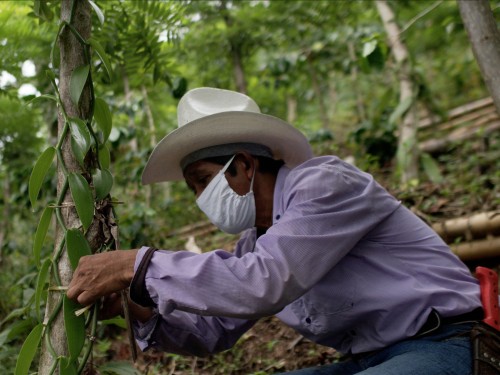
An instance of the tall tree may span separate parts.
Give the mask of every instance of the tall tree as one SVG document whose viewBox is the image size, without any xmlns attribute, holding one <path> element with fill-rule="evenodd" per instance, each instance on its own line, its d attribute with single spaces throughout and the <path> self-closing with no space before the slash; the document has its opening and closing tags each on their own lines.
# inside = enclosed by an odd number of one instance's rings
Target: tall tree
<svg viewBox="0 0 500 375">
<path fill-rule="evenodd" d="M 500 62 L 500 33 L 497 27 L 497 23 L 491 10 L 490 1 L 486 0 L 477 0 L 473 1 L 467 0 L 458 0 L 458 4 L 461 16 L 465 27 L 468 33 L 474 54 L 481 71 L 484 80 L 495 104 L 498 113 L 500 113 L 500 76 L 499 72 Z"/>
<path fill-rule="evenodd" d="M 57 193 L 59 200 L 56 208 L 58 221 L 56 229 L 54 249 L 52 259 L 54 267 L 49 285 L 68 285 L 71 280 L 76 255 L 69 254 L 70 238 L 81 239 L 82 228 L 91 252 L 97 250 L 105 241 L 101 223 L 110 221 L 105 213 L 95 207 L 89 188 L 84 188 L 92 178 L 91 170 L 98 165 L 96 152 L 87 152 L 91 144 L 81 149 L 82 134 L 88 134 L 93 112 L 93 91 L 91 86 L 90 63 L 90 49 L 86 41 L 90 39 L 92 25 L 91 20 L 91 4 L 87 1 L 62 0 L 61 4 L 61 30 L 58 40 L 60 55 L 58 98 L 59 103 L 58 124 L 58 152 Z M 75 332 L 84 332 L 84 326 L 72 326 L 70 321 L 75 319 L 70 303 L 57 288 L 49 288 L 45 313 L 45 334 L 48 340 L 43 340 L 39 365 L 39 373 L 46 374 L 51 373 L 59 361 L 60 368 L 72 368 L 76 370 L 78 363 L 77 359 L 83 346 L 84 335 L 75 340 Z M 81 210 L 85 199 L 85 220 Z M 62 299 L 64 299 L 63 309 L 60 308 Z M 82 152 L 79 157 L 76 152 Z"/>
<path fill-rule="evenodd" d="M 397 157 L 398 164 L 397 168 L 403 183 L 406 183 L 414 179 L 418 178 L 418 160 L 417 131 L 416 90 L 415 85 L 412 79 L 412 67 L 409 53 L 407 48 L 401 38 L 401 31 L 396 21 L 394 12 L 386 0 L 377 0 L 376 5 L 385 28 L 391 49 L 397 65 L 400 88 L 399 105 L 403 117 L 399 127 L 399 133 Z"/>
</svg>

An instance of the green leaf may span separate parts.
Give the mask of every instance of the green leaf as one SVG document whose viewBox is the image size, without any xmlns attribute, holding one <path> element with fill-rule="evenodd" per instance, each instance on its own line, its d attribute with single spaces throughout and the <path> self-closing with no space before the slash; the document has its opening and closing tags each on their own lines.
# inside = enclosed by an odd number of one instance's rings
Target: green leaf
<svg viewBox="0 0 500 375">
<path fill-rule="evenodd" d="M 34 207 L 42 184 L 47 173 L 51 165 L 56 151 L 54 147 L 48 147 L 42 154 L 36 162 L 31 174 L 29 181 L 29 194 L 30 200 L 32 207 Z"/>
<path fill-rule="evenodd" d="M 46 236 L 51 219 L 53 211 L 53 207 L 46 207 L 43 212 L 38 225 L 35 235 L 34 243 L 33 248 L 33 253 L 35 261 L 36 266 L 39 267 L 40 265 L 40 256 L 43 243 Z"/>
<path fill-rule="evenodd" d="M 44 94 L 37 96 L 26 103 L 28 104 L 33 104 L 42 100 L 43 99 L 53 100 L 53 101 L 57 102 L 57 98 L 53 95 Z"/>
<path fill-rule="evenodd" d="M 72 361 L 77 359 L 85 343 L 85 315 L 76 316 L 74 312 L 82 307 L 82 306 L 70 299 L 64 294 L 63 301 L 63 308 L 64 322 L 70 360 Z"/>
<path fill-rule="evenodd" d="M 112 116 L 107 103 L 101 98 L 96 98 L 94 108 L 94 117 L 100 129 L 102 130 L 104 139 L 103 143 L 107 141 L 112 128 Z"/>
<path fill-rule="evenodd" d="M 94 10 L 95 11 L 98 18 L 101 24 L 104 24 L 105 18 L 103 13 L 101 10 L 92 0 L 88 0 L 90 5 L 91 5 Z"/>
<path fill-rule="evenodd" d="M 42 265 L 38 274 L 35 293 L 35 310 L 38 320 L 41 320 L 40 313 L 40 303 L 42 299 L 43 292 L 45 291 L 45 286 L 47 279 L 49 270 L 52 263 L 51 259 L 46 259 Z"/>
<path fill-rule="evenodd" d="M 97 40 L 93 38 L 89 38 L 87 42 L 91 45 L 92 48 L 97 54 L 101 60 L 103 64 L 109 79 L 111 80 L 112 74 L 112 72 L 111 65 L 103 47 L 101 45 Z"/>
<path fill-rule="evenodd" d="M 86 82 L 89 74 L 89 65 L 83 65 L 74 69 L 71 76 L 70 83 L 70 96 L 74 104 L 78 105 L 79 100 Z"/>
<path fill-rule="evenodd" d="M 105 320 L 101 320 L 100 324 L 101 323 L 103 325 L 114 325 L 125 329 L 127 328 L 127 324 L 124 318 L 120 317 L 116 317 L 109 319 Z"/>
<path fill-rule="evenodd" d="M 26 331 L 28 331 L 32 328 L 34 324 L 34 320 L 30 318 L 18 320 L 7 327 L 0 333 L 0 347 L 9 342 L 17 338 L 26 337 Z"/>
<path fill-rule="evenodd" d="M 75 173 L 70 173 L 68 176 L 68 180 L 71 192 L 76 208 L 79 217 L 85 230 L 89 227 L 92 222 L 93 218 L 94 210 L 94 203 L 91 191 L 87 181 L 86 181 L 84 177 L 79 174 Z"/>
<path fill-rule="evenodd" d="M 73 270 L 75 270 L 78 265 L 79 259 L 83 256 L 92 254 L 90 246 L 87 240 L 81 231 L 75 228 L 67 230 L 66 235 L 66 243 L 68 254 L 69 259 Z"/>
<path fill-rule="evenodd" d="M 97 169 L 93 175 L 93 182 L 96 194 L 96 199 L 101 200 L 107 196 L 111 190 L 113 183 L 113 179 L 112 175 L 108 169 L 99 170 L 101 169 Z"/>
<path fill-rule="evenodd" d="M 363 48 L 362 55 L 364 57 L 370 56 L 369 55 L 374 52 L 377 47 L 378 42 L 374 39 L 373 39 L 363 44 Z"/>
<path fill-rule="evenodd" d="M 15 371 L 15 375 L 23 375 L 28 374 L 29 369 L 39 345 L 43 330 L 43 324 L 41 323 L 35 326 L 26 339 L 22 346 L 18 356 Z"/>
<path fill-rule="evenodd" d="M 51 81 L 55 81 L 56 77 L 53 71 L 49 69 L 48 69 L 45 71 L 47 76 Z"/>
<path fill-rule="evenodd" d="M 438 184 L 442 183 L 444 179 L 437 163 L 430 155 L 426 153 L 422 153 L 421 156 L 421 160 L 422 166 L 425 172 L 429 178 L 432 182 Z"/>
<path fill-rule="evenodd" d="M 59 360 L 59 374 L 62 375 L 77 375 L 78 373 L 77 368 L 76 361 L 72 361 L 71 358 L 65 357 L 60 357 Z"/>
<path fill-rule="evenodd" d="M 110 165 L 110 151 L 106 144 L 99 146 L 99 160 L 100 164 L 103 169 L 109 169 Z"/>
<path fill-rule="evenodd" d="M 60 53 L 57 53 L 57 51 L 55 51 L 59 49 L 59 42 L 58 44 L 59 36 L 60 34 L 65 25 L 65 23 L 61 22 L 58 29 L 57 33 L 54 39 L 53 40 L 51 49 L 50 54 L 50 62 L 51 62 L 54 69 L 59 66 Z"/>
<path fill-rule="evenodd" d="M 72 138 L 71 142 L 72 150 L 78 162 L 83 166 L 85 157 L 91 145 L 91 136 L 89 131 L 84 121 L 78 118 L 70 118 L 69 125 Z"/>
</svg>

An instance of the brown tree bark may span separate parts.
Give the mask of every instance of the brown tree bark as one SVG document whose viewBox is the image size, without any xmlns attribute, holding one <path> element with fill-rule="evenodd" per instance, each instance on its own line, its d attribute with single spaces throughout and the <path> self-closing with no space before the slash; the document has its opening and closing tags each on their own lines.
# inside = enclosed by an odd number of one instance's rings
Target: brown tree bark
<svg viewBox="0 0 500 375">
<path fill-rule="evenodd" d="M 398 74 L 400 86 L 400 95 L 399 102 L 403 103 L 409 100 L 415 100 L 415 89 L 414 84 L 411 78 L 411 64 L 407 47 L 402 41 L 400 37 L 400 29 L 395 20 L 395 14 L 386 0 L 377 0 L 376 5 L 386 31 L 390 47 L 393 55 L 398 66 Z M 417 116 L 415 102 L 408 108 L 399 127 L 398 148 L 398 170 L 400 174 L 402 183 L 405 183 L 418 178 L 418 163 L 419 153 L 417 141 Z"/>
<path fill-rule="evenodd" d="M 70 83 L 71 75 L 74 69 L 87 63 L 84 54 L 84 48 L 71 32 L 69 27 L 64 27 L 59 37 L 60 57 L 60 67 L 59 90 L 63 107 L 69 117 L 88 118 L 90 111 L 90 87 L 88 82 L 82 93 L 79 107 L 72 102 L 70 95 Z M 91 31 L 91 9 L 88 1 L 81 1 L 61 0 L 61 21 L 71 22 L 74 27 L 84 39 L 89 39 Z M 52 348 L 59 357 L 67 354 L 67 342 L 62 311 L 61 309 L 44 335 L 48 335 Z M 67 228 L 77 228 L 81 226 L 69 188 L 64 197 L 61 211 L 63 220 Z M 71 148 L 70 135 L 68 134 L 64 140 L 62 148 L 62 156 L 63 162 L 68 172 L 83 172 L 74 156 Z M 62 285 L 68 285 L 72 277 L 72 270 L 65 250 L 62 255 L 54 272 L 58 272 Z M 51 368 L 56 360 L 49 351 L 46 341 L 43 339 L 39 365 L 39 374 L 49 374 Z M 62 297 L 62 292 L 49 290 L 45 314 L 45 323 L 54 312 Z M 59 197 L 62 192 L 66 177 L 62 168 L 58 164 L 58 175 L 57 191 Z M 56 230 L 54 252 L 55 253 L 64 239 L 65 230 L 58 225 Z M 96 244 L 99 240 L 96 235 L 96 226 L 94 225 L 88 230 L 87 237 L 91 245 Z M 58 133 L 60 138 L 65 124 L 65 120 L 60 110 L 58 116 Z M 72 3 L 74 7 L 73 20 L 70 19 Z M 54 286 L 54 279 L 49 282 Z"/>
<path fill-rule="evenodd" d="M 500 35 L 497 24 L 491 9 L 489 0 L 457 0 L 461 16 L 468 34 L 476 60 L 480 68 L 483 78 L 495 104 L 498 113 L 500 114 Z"/>
</svg>

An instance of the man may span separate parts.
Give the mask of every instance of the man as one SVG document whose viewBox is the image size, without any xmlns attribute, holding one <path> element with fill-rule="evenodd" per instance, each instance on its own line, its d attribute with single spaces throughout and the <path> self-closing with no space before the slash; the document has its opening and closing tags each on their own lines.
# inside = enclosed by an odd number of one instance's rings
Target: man
<svg viewBox="0 0 500 375">
<path fill-rule="evenodd" d="M 233 254 L 219 249 L 201 254 L 184 251 L 157 251 L 153 248 L 99 254 L 81 258 L 67 295 L 85 305 L 130 286 L 130 298 L 143 308 L 136 307 L 135 333 L 142 350 L 154 347 L 171 352 L 202 356 L 229 348 L 260 318 L 273 314 L 314 342 L 332 347 L 347 355 L 349 359 L 337 364 L 297 371 L 301 374 L 470 374 L 472 366 L 469 332 L 473 322 L 482 318 L 479 286 L 466 267 L 431 229 L 388 193 L 367 174 L 333 156 L 313 157 L 307 139 L 289 124 L 274 117 L 261 114 L 257 105 L 251 98 L 236 92 L 201 87 L 185 94 L 178 106 L 179 127 L 156 146 L 144 170 L 143 184 L 184 179 L 196 196 L 196 202 L 214 224 L 228 233 L 244 232 Z"/>
</svg>

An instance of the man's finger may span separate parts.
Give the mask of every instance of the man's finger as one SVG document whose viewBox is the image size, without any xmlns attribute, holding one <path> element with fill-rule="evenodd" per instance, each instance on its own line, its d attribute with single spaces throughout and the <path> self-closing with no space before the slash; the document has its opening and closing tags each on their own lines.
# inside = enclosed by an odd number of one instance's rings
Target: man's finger
<svg viewBox="0 0 500 375">
<path fill-rule="evenodd" d="M 89 305 L 93 303 L 100 297 L 91 291 L 84 290 L 83 292 L 76 297 L 77 302 L 82 305 L 85 306 Z"/>
</svg>

